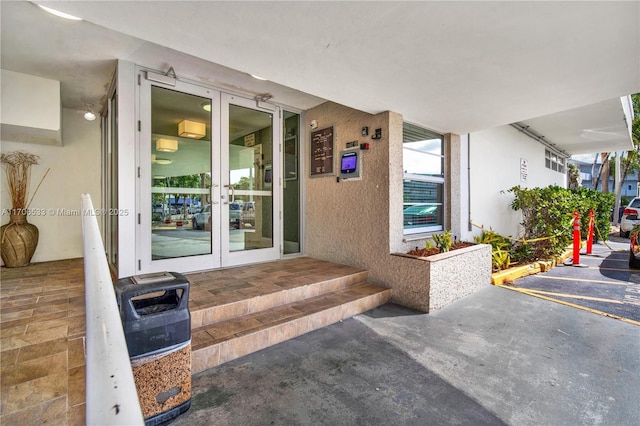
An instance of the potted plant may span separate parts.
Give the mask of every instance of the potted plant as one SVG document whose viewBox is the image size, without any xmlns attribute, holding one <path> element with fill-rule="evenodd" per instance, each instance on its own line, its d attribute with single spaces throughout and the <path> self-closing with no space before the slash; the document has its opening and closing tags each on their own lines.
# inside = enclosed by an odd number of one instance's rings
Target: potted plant
<svg viewBox="0 0 640 426">
<path fill-rule="evenodd" d="M 28 198 L 29 184 L 31 172 L 31 166 L 38 163 L 39 157 L 33 154 L 19 151 L 8 153 L 1 153 L 0 162 L 5 172 L 7 186 L 13 207 L 9 210 L 10 222 L 0 228 L 1 257 L 6 267 L 21 267 L 29 264 L 37 246 L 39 235 L 38 227 L 27 222 L 29 204 L 37 191 L 37 187 L 31 199 L 27 202 Z"/>
</svg>

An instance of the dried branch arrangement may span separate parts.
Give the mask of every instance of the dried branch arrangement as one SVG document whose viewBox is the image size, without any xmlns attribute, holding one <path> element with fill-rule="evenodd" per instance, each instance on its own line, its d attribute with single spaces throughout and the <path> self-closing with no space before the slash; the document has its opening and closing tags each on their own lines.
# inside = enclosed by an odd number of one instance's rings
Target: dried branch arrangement
<svg viewBox="0 0 640 426">
<path fill-rule="evenodd" d="M 5 171 L 7 184 L 12 201 L 12 209 L 16 210 L 28 208 L 27 201 L 31 171 L 31 166 L 38 163 L 39 157 L 33 154 L 20 151 L 15 151 L 10 153 L 4 153 L 0 154 L 0 162 Z"/>
</svg>

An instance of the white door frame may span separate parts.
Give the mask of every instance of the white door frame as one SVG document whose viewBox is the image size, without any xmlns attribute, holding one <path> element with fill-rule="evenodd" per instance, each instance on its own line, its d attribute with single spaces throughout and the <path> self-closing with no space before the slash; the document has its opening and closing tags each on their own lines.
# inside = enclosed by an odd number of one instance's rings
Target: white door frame
<svg viewBox="0 0 640 426">
<path fill-rule="evenodd" d="M 221 204 L 228 203 L 228 191 L 227 187 L 230 183 L 229 164 L 229 105 L 235 105 L 271 114 L 272 118 L 272 216 L 272 247 L 268 248 L 242 251 L 230 251 L 230 233 L 227 226 L 222 228 L 222 267 L 262 262 L 280 259 L 282 250 L 281 211 L 282 182 L 281 177 L 281 155 L 282 133 L 281 111 L 279 107 L 263 102 L 259 102 L 234 95 L 221 93 L 221 123 L 222 159 L 223 157 L 221 184 Z M 229 209 L 222 208 L 222 223 L 229 224 Z"/>
<path fill-rule="evenodd" d="M 189 272 L 262 262 L 280 259 L 282 255 L 282 230 L 281 221 L 282 185 L 281 172 L 282 116 L 280 107 L 230 94 L 178 80 L 169 81 L 165 84 L 156 80 L 152 81 L 146 78 L 146 71 L 139 71 L 140 75 L 139 106 L 138 110 L 139 128 L 137 142 L 137 163 L 138 170 L 136 186 L 136 251 L 137 257 L 136 274 L 166 271 Z M 152 140 L 151 117 L 151 86 L 160 87 L 210 99 L 212 104 L 211 125 L 211 198 L 212 202 L 211 231 L 212 250 L 210 254 L 155 260 L 151 258 L 152 219 L 151 204 L 151 146 Z M 236 105 L 272 114 L 272 193 L 273 223 L 272 236 L 273 246 L 269 248 L 230 252 L 229 211 L 227 201 L 228 191 L 224 186 L 229 184 L 229 105 Z"/>
<path fill-rule="evenodd" d="M 152 221 L 151 202 L 151 146 L 152 140 L 151 117 L 151 87 L 154 86 L 202 97 L 210 99 L 212 107 L 211 120 L 211 169 L 212 173 L 211 200 L 218 200 L 220 195 L 220 116 L 219 112 L 220 100 L 220 92 L 210 89 L 176 80 L 169 84 L 165 84 L 150 80 L 145 78 L 145 72 L 141 72 L 141 85 L 139 99 L 139 114 L 140 126 L 138 146 L 138 155 L 137 204 L 136 208 L 138 216 L 137 233 L 136 238 L 138 266 L 138 273 L 144 273 L 166 271 L 185 272 L 219 268 L 221 264 L 220 223 L 220 214 L 212 213 L 211 240 L 211 253 L 202 255 L 180 257 L 157 260 L 152 260 L 151 255 L 152 249 L 151 244 L 152 234 L 151 225 Z M 213 204 L 212 212 L 216 208 Z"/>
</svg>

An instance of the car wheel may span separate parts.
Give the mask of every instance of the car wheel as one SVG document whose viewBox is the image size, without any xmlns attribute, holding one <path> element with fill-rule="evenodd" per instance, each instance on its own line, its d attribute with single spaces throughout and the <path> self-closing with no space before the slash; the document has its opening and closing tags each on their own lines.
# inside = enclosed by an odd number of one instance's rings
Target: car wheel
<svg viewBox="0 0 640 426">
<path fill-rule="evenodd" d="M 192 224 L 192 229 L 197 230 L 199 229 L 199 227 L 196 219 L 194 218 L 193 217 Z"/>
<path fill-rule="evenodd" d="M 630 251 L 629 263 L 629 267 L 633 269 L 640 269 L 640 259 L 638 259 L 634 256 L 633 252 Z"/>
</svg>

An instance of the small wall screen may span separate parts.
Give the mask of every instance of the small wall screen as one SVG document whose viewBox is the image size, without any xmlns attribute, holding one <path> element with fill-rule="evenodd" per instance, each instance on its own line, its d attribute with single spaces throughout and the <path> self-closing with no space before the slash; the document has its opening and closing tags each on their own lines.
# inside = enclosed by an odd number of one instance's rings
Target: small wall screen
<svg viewBox="0 0 640 426">
<path fill-rule="evenodd" d="M 341 174 L 350 174 L 355 172 L 357 168 L 358 157 L 355 152 L 349 152 L 351 153 L 346 153 L 342 155 L 341 160 Z"/>
<path fill-rule="evenodd" d="M 351 179 L 360 177 L 361 161 L 360 154 L 359 150 L 347 150 L 341 152 L 340 159 L 340 177 L 343 179 Z"/>
</svg>

